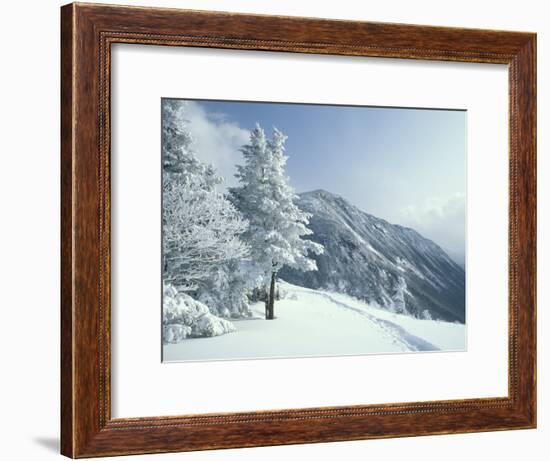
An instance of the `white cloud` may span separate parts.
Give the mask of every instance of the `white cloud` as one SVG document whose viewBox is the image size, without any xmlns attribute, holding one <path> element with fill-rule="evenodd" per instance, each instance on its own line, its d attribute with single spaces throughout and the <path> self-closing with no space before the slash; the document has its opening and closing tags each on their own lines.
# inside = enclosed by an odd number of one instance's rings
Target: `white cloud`
<svg viewBox="0 0 550 461">
<path fill-rule="evenodd" d="M 230 122 L 221 114 L 209 114 L 196 102 L 190 101 L 186 108 L 186 118 L 189 123 L 189 128 L 195 141 L 195 145 L 198 157 L 201 161 L 212 164 L 216 169 L 219 175 L 224 178 L 226 187 L 237 185 L 234 176 L 236 170 L 236 164 L 242 163 L 242 156 L 239 149 L 248 142 L 250 133 L 234 122 Z"/>
<path fill-rule="evenodd" d="M 457 193 L 452 195 L 444 197 L 432 197 L 425 200 L 422 204 L 414 206 L 409 206 L 401 210 L 401 217 L 400 222 L 415 229 L 427 238 L 431 239 L 439 245 L 454 259 L 460 264 L 464 264 L 465 256 L 465 208 L 466 202 L 464 193 Z"/>
</svg>

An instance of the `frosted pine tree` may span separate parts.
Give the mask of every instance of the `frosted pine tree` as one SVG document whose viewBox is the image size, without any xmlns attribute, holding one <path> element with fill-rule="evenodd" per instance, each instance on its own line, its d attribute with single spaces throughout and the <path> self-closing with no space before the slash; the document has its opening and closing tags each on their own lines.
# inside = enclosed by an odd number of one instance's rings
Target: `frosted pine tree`
<svg viewBox="0 0 550 461">
<path fill-rule="evenodd" d="M 311 230 L 307 227 L 310 215 L 297 207 L 295 203 L 297 197 L 284 174 L 287 158 L 284 154 L 286 136 L 275 128 L 272 139 L 268 141 L 262 128 L 257 124 L 250 137 L 250 142 L 241 149 L 245 164 L 237 166 L 237 177 L 241 186 L 231 189 L 231 199 L 249 223 L 249 229 L 242 235 L 250 246 L 252 262 L 261 275 L 266 295 L 266 319 L 274 319 L 275 288 L 278 271 L 286 265 L 299 270 L 308 271 L 317 269 L 315 261 L 307 256 L 309 251 L 319 254 L 323 251 L 323 246 L 301 237 L 313 234 Z"/>
<path fill-rule="evenodd" d="M 239 237 L 248 227 L 237 210 L 215 187 L 222 182 L 210 165 L 206 165 L 198 160 L 194 151 L 192 138 L 185 121 L 185 101 L 163 100 L 162 113 L 163 204 L 162 209 L 163 231 L 163 269 L 164 281 L 173 285 L 181 291 L 191 291 L 196 290 L 211 279 L 220 266 L 231 261 L 241 259 L 247 255 L 248 248 Z"/>
<path fill-rule="evenodd" d="M 402 314 L 407 314 L 406 302 L 405 295 L 407 292 L 407 285 L 405 279 L 401 276 L 399 276 L 394 286 L 392 299 L 393 303 L 393 311 Z"/>
</svg>

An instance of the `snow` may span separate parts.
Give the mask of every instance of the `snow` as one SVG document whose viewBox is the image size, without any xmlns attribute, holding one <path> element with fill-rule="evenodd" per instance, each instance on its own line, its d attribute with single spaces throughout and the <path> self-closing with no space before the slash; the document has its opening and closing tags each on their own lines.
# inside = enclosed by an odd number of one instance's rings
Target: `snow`
<svg viewBox="0 0 550 461">
<path fill-rule="evenodd" d="M 275 320 L 264 320 L 264 303 L 256 303 L 251 306 L 253 317 L 232 321 L 237 331 L 221 336 L 186 339 L 176 344 L 164 344 L 163 361 L 214 360 L 289 357 L 299 357 L 399 353 L 426 351 L 459 351 L 465 349 L 465 324 L 420 319 L 393 313 L 342 294 L 314 290 L 293 285 L 280 281 L 279 286 L 284 298 L 275 303 Z"/>
<path fill-rule="evenodd" d="M 163 343 L 179 343 L 187 338 L 200 337 L 209 337 L 221 335 L 235 331 L 234 325 L 229 321 L 216 316 L 211 313 L 206 305 L 199 301 L 195 300 L 185 293 L 178 293 L 176 289 L 170 284 L 165 283 L 163 290 Z"/>
<path fill-rule="evenodd" d="M 385 259 L 386 258 L 371 245 L 368 243 L 366 243 L 366 246 L 368 250 L 369 250 L 376 255 L 383 259 Z"/>
<path fill-rule="evenodd" d="M 189 337 L 190 337 L 192 329 L 188 326 L 180 323 L 172 323 L 163 325 L 163 341 L 166 343 L 177 343 Z"/>
</svg>

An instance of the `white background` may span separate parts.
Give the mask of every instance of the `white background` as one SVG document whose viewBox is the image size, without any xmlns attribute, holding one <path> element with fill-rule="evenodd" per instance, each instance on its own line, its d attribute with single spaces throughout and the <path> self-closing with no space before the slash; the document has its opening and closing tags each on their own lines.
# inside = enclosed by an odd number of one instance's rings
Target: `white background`
<svg viewBox="0 0 550 461">
<path fill-rule="evenodd" d="M 113 232 L 112 381 L 113 417 L 127 417 L 259 410 L 506 396 L 508 387 L 507 366 L 508 332 L 507 302 L 508 138 L 508 75 L 506 66 L 460 63 L 442 63 L 240 51 L 169 48 L 117 45 L 112 56 L 113 74 L 112 228 Z M 348 357 L 254 360 L 162 364 L 159 359 L 160 337 L 160 129 L 160 97 L 168 95 L 174 97 L 326 103 L 467 109 L 468 192 L 467 215 L 467 352 L 376 355 Z M 233 70 L 219 82 L 225 68 Z M 225 392 L 219 392 L 221 379 Z"/>
<path fill-rule="evenodd" d="M 1 388 L 2 457 L 6 459 L 53 459 L 57 457 L 59 414 L 59 128 L 59 1 L 12 2 L 3 8 L 2 47 L 3 60 L 1 109 L 2 113 L 0 188 L 2 219 L 0 246 L 1 276 L 0 305 L 3 309 L 1 328 L 3 378 Z M 548 162 L 544 154 L 548 149 L 548 90 L 544 83 L 550 80 L 549 17 L 544 8 L 546 2 L 468 1 L 457 2 L 415 1 L 358 2 L 354 0 L 332 2 L 233 0 L 158 1 L 147 0 L 147 6 L 168 6 L 250 12 L 502 29 L 538 31 L 539 130 L 539 294 L 538 298 L 539 338 L 539 430 L 522 431 L 279 447 L 140 457 L 144 459 L 241 460 L 272 459 L 383 459 L 462 460 L 471 454 L 505 460 L 522 458 L 545 459 L 550 432 L 547 376 L 550 348 L 548 337 L 544 332 L 549 326 L 545 308 L 550 301 L 544 281 L 548 276 L 550 220 L 547 202 L 550 197 Z"/>
</svg>

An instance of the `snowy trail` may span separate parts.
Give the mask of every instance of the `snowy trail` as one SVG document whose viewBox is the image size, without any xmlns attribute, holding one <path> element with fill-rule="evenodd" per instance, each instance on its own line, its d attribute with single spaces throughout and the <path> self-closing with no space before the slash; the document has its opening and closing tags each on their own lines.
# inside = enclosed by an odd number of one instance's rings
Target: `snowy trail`
<svg viewBox="0 0 550 461">
<path fill-rule="evenodd" d="M 314 290 L 293 285 L 280 281 L 279 286 L 284 297 L 275 304 L 275 320 L 264 320 L 264 303 L 257 303 L 251 306 L 255 318 L 234 320 L 235 332 L 215 337 L 187 339 L 177 344 L 163 345 L 163 357 L 165 361 L 195 361 L 264 358 L 310 357 L 400 353 L 412 353 L 422 351 L 457 351 L 465 349 L 465 325 L 429 320 L 422 320 L 390 312 L 342 294 Z"/>
<path fill-rule="evenodd" d="M 391 321 L 376 317 L 365 310 L 345 303 L 334 298 L 330 293 L 306 289 L 296 288 L 292 290 L 297 293 L 302 292 L 307 292 L 314 295 L 324 297 L 336 305 L 356 312 L 363 316 L 386 332 L 394 337 L 396 341 L 401 342 L 408 351 L 436 351 L 441 349 L 427 341 L 410 333 L 401 326 Z"/>
</svg>

